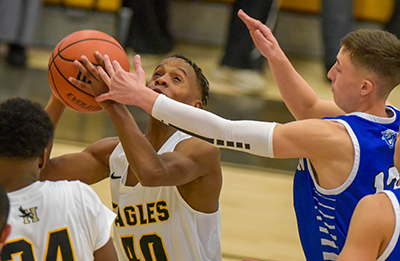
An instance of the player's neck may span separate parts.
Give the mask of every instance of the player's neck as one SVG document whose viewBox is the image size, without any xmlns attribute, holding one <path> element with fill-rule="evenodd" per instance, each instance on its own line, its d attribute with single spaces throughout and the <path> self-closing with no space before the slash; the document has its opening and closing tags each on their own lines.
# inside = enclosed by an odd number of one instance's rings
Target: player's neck
<svg viewBox="0 0 400 261">
<path fill-rule="evenodd" d="M 29 161 L 21 159 L 5 158 L 0 157 L 0 182 L 5 188 L 7 192 L 15 191 L 28 186 L 39 179 L 39 170 L 38 165 L 36 160 Z"/>
<path fill-rule="evenodd" d="M 146 138 L 147 138 L 152 145 L 156 152 L 157 151 L 162 147 L 162 146 L 176 131 L 176 129 L 165 124 L 157 120 L 152 117 L 150 117 L 145 133 Z"/>
<path fill-rule="evenodd" d="M 391 112 L 386 109 L 386 104 L 383 102 L 378 102 L 380 103 L 374 102 L 376 103 L 372 105 L 374 106 L 367 106 L 363 107 L 361 111 L 372 115 L 385 118 L 391 117 L 394 115 L 389 115 L 390 113 Z"/>
</svg>

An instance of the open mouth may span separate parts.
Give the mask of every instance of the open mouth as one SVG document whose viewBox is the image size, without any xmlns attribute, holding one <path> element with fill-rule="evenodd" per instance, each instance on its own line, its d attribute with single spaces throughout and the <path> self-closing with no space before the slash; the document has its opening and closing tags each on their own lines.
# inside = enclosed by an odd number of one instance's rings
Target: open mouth
<svg viewBox="0 0 400 261">
<path fill-rule="evenodd" d="M 152 90 L 160 94 L 164 94 L 161 89 L 160 89 L 156 87 L 157 88 L 153 88 Z"/>
</svg>

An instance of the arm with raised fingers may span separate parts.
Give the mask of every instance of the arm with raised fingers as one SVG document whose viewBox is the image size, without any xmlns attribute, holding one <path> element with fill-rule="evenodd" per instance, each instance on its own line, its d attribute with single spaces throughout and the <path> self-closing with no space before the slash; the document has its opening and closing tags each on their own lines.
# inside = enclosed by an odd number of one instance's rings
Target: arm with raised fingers
<svg viewBox="0 0 400 261">
<path fill-rule="evenodd" d="M 276 81 L 283 99 L 285 103 L 293 115 L 297 120 L 313 118 L 321 118 L 329 116 L 337 116 L 343 114 L 343 111 L 339 109 L 333 101 L 320 99 L 317 94 L 307 82 L 300 75 L 293 66 L 279 45 L 277 40 L 271 31 L 266 25 L 255 19 L 247 15 L 243 10 L 239 10 L 238 15 L 246 25 L 255 44 L 263 56 L 267 58 L 272 72 Z"/>
</svg>

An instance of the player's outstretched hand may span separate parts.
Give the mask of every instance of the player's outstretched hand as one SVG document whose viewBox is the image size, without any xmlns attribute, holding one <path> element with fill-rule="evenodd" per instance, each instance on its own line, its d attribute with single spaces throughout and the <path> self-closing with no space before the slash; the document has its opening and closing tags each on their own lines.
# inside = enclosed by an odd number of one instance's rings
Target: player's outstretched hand
<svg viewBox="0 0 400 261">
<path fill-rule="evenodd" d="M 108 92 L 98 96 L 96 99 L 99 103 L 106 100 L 113 100 L 120 103 L 125 104 L 134 105 L 138 105 L 139 93 L 143 88 L 147 89 L 145 77 L 145 73 L 142 67 L 141 61 L 141 57 L 139 55 L 135 55 L 134 60 L 135 73 L 126 72 L 120 65 L 116 60 L 111 62 L 108 56 L 104 54 L 104 70 L 102 67 L 98 67 L 98 71 L 100 75 L 103 80 L 107 85 L 109 89 Z"/>
<path fill-rule="evenodd" d="M 266 25 L 255 19 L 246 14 L 243 10 L 239 10 L 238 15 L 243 22 L 245 23 L 256 46 L 261 53 L 268 59 L 272 59 L 283 52 L 280 47 L 278 43 L 271 30 Z"/>
</svg>

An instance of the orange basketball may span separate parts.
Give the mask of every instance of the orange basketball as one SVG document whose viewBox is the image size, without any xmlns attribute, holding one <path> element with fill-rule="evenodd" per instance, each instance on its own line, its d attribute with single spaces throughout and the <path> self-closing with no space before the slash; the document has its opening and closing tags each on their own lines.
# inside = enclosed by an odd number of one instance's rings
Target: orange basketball
<svg viewBox="0 0 400 261">
<path fill-rule="evenodd" d="M 70 34 L 60 41 L 54 49 L 51 54 L 48 65 L 48 79 L 53 93 L 63 104 L 72 109 L 80 112 L 91 113 L 103 110 L 96 101 L 91 93 L 72 84 L 68 79 L 71 76 L 85 82 L 86 78 L 73 64 L 74 60 L 80 60 L 81 55 L 85 55 L 93 64 L 97 65 L 97 61 L 94 55 L 95 51 L 99 51 L 102 55 L 107 54 L 111 60 L 117 60 L 125 71 L 130 71 L 129 61 L 126 52 L 116 39 L 109 35 L 103 32 L 95 30 L 82 30 Z"/>
</svg>

